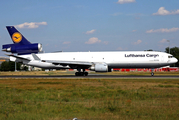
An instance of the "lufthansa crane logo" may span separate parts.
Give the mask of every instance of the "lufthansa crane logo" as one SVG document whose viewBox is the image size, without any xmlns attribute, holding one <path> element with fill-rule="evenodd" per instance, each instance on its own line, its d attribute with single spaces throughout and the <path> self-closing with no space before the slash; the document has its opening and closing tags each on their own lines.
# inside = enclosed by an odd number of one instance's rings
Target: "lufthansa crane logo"
<svg viewBox="0 0 179 120">
<path fill-rule="evenodd" d="M 12 35 L 12 39 L 15 43 L 19 43 L 22 39 L 22 35 L 19 33 L 17 32 Z"/>
</svg>

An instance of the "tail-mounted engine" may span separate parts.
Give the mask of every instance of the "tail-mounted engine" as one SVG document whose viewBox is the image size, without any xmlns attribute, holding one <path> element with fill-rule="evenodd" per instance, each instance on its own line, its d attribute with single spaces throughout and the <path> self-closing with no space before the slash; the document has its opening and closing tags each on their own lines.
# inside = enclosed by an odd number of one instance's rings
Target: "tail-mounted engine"
<svg viewBox="0 0 179 120">
<path fill-rule="evenodd" d="M 32 44 L 23 45 L 17 44 L 9 44 L 3 45 L 3 51 L 14 53 L 17 53 L 19 55 L 26 54 L 37 53 L 42 51 L 42 44 L 38 43 L 36 43 Z"/>
</svg>

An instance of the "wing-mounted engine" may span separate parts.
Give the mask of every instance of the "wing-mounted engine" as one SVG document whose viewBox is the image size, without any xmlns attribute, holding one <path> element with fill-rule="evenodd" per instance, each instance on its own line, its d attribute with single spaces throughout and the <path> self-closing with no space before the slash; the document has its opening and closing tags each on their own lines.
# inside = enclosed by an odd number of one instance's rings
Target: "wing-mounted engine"
<svg viewBox="0 0 179 120">
<path fill-rule="evenodd" d="M 3 51 L 14 53 L 17 53 L 19 55 L 26 54 L 37 53 L 42 51 L 42 44 L 38 43 L 35 43 L 31 44 L 24 45 L 16 44 L 9 44 L 3 45 Z"/>
<path fill-rule="evenodd" d="M 111 70 L 106 63 L 97 63 L 93 65 L 90 69 L 91 70 L 97 72 L 111 72 Z"/>
</svg>

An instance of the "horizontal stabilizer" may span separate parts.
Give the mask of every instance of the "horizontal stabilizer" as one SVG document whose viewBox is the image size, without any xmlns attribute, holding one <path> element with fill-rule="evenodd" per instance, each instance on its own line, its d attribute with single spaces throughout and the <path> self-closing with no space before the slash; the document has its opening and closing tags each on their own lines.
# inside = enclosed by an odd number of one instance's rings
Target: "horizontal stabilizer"
<svg viewBox="0 0 179 120">
<path fill-rule="evenodd" d="M 23 60 L 32 61 L 30 59 L 21 57 L 14 55 L 10 54 L 12 55 L 5 54 L 8 56 L 17 58 Z"/>
</svg>

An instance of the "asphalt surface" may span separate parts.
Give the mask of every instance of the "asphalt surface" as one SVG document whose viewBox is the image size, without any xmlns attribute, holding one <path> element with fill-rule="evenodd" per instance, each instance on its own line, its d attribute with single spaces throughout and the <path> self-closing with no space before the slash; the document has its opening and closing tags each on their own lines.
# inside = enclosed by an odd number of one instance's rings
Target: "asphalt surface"
<svg viewBox="0 0 179 120">
<path fill-rule="evenodd" d="M 29 76 L 31 75 L 27 76 L 23 75 L 24 76 L 20 75 L 16 76 L 17 75 L 12 75 L 10 76 L 0 76 L 0 78 L 172 78 L 179 79 L 179 75 L 171 76 L 172 75 L 168 76 L 164 75 L 156 76 L 158 75 L 154 76 L 149 76 L 151 75 L 146 76 L 142 76 L 128 75 L 93 75 L 83 76 L 67 75 L 52 75 L 48 76 L 38 75 L 33 75 Z"/>
</svg>

